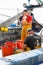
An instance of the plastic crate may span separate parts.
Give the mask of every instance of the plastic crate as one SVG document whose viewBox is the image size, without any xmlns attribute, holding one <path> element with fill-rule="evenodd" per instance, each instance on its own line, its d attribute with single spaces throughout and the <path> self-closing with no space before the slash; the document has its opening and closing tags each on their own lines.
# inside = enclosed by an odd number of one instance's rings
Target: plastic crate
<svg viewBox="0 0 43 65">
<path fill-rule="evenodd" d="M 1 47 L 2 51 L 2 56 L 4 57 L 10 55 L 12 55 L 14 53 L 14 49 L 11 47 L 5 46 L 5 45 Z"/>
</svg>

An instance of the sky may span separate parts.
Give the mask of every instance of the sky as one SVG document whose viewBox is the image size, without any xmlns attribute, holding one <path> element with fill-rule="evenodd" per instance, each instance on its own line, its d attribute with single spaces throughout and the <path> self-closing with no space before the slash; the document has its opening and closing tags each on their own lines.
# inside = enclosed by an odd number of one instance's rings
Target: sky
<svg viewBox="0 0 43 65">
<path fill-rule="evenodd" d="M 25 1 L 26 4 L 28 0 L 0 0 L 0 8 L 12 8 L 13 9 L 22 8 L 22 6 Z"/>
<path fill-rule="evenodd" d="M 0 22 L 4 21 L 9 18 L 17 14 L 18 13 L 17 11 L 19 8 L 19 12 L 20 12 L 24 10 L 23 3 L 26 3 L 28 6 L 28 0 L 0 0 Z M 39 23 L 43 23 L 42 20 L 43 22 L 43 8 L 36 8 L 38 9 L 34 9 L 33 12 L 35 18 Z M 36 0 L 31 0 L 30 3 L 31 4 L 35 4 L 33 5 L 37 4 Z M 1 15 L 4 14 L 3 16 Z M 8 16 L 5 16 L 6 15 Z"/>
</svg>

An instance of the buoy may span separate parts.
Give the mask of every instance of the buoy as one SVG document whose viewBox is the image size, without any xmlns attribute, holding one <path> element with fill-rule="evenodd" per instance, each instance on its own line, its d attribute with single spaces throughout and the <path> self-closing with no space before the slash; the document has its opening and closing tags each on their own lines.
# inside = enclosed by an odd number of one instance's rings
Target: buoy
<svg viewBox="0 0 43 65">
<path fill-rule="evenodd" d="M 1 31 L 4 31 L 4 27 L 1 27 Z"/>
<path fill-rule="evenodd" d="M 8 28 L 6 26 L 4 29 L 4 32 L 8 32 Z"/>
</svg>

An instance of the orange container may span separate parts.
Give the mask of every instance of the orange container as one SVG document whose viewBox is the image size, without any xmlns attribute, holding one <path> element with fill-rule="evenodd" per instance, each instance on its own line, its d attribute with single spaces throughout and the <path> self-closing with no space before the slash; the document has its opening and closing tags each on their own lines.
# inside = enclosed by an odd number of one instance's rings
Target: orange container
<svg viewBox="0 0 43 65">
<path fill-rule="evenodd" d="M 24 49 L 24 43 L 18 42 L 17 44 L 17 48 L 22 49 Z"/>
<path fill-rule="evenodd" d="M 17 43 L 15 42 L 11 42 L 9 41 L 5 43 L 5 45 L 13 48 L 13 49 L 17 48 Z"/>
<path fill-rule="evenodd" d="M 18 40 L 17 43 L 25 43 L 21 40 Z"/>
<path fill-rule="evenodd" d="M 1 47 L 2 51 L 2 56 L 4 57 L 10 55 L 12 55 L 14 53 L 14 49 L 11 47 L 5 46 L 3 46 Z"/>
<path fill-rule="evenodd" d="M 16 41 L 13 45 L 14 45 L 16 49 L 17 46 L 17 42 Z"/>
<path fill-rule="evenodd" d="M 4 45 L 11 46 L 13 45 L 13 42 L 8 41 L 4 43 L 6 44 Z"/>
</svg>

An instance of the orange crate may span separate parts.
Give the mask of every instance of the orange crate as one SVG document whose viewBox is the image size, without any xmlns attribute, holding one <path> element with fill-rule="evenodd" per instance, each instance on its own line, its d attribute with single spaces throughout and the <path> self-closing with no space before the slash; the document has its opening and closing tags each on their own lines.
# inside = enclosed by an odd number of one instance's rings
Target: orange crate
<svg viewBox="0 0 43 65">
<path fill-rule="evenodd" d="M 9 46 L 15 48 L 17 46 L 16 42 L 11 42 L 9 41 L 4 43 L 6 44 L 4 45 Z"/>
<path fill-rule="evenodd" d="M 20 40 L 18 40 L 17 43 L 24 43 L 24 41 Z"/>
<path fill-rule="evenodd" d="M 5 46 L 3 46 L 1 47 L 2 51 L 2 56 L 4 57 L 5 56 L 12 55 L 14 53 L 14 49 L 11 47 Z"/>
<path fill-rule="evenodd" d="M 24 43 L 18 42 L 17 43 L 17 48 L 22 49 L 24 49 Z"/>
<path fill-rule="evenodd" d="M 14 42 L 7 41 L 9 42 L 5 42 L 5 45 L 10 46 L 12 46 Z"/>
</svg>

